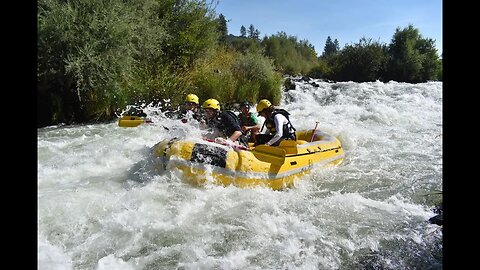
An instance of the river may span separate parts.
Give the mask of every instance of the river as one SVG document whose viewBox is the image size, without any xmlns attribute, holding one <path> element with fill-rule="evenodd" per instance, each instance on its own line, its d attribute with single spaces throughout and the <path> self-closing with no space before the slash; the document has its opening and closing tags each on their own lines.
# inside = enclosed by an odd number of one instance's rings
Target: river
<svg viewBox="0 0 480 270">
<path fill-rule="evenodd" d="M 211 185 L 198 187 L 188 184 L 176 170 L 160 175 L 155 170 L 151 149 L 158 141 L 175 136 L 200 136 L 201 131 L 196 127 L 163 117 L 158 108 L 150 107 L 146 109 L 154 122 L 133 128 L 122 128 L 115 122 L 88 125 L 52 126 L 38 129 L 38 269 L 359 269 L 442 269 L 442 228 L 427 220 L 436 215 L 432 210 L 442 199 L 442 82 L 431 82 L 416 84 L 371 82 L 365 83 L 343 82 L 332 83 L 314 80 L 317 86 L 304 82 L 296 82 L 296 89 L 283 93 L 280 107 L 290 112 L 293 125 L 298 129 L 313 129 L 318 121 L 318 128 L 339 138 L 345 150 L 345 162 L 336 168 L 316 168 L 297 182 L 295 188 L 279 191 L 263 188 L 242 188 Z"/>
</svg>

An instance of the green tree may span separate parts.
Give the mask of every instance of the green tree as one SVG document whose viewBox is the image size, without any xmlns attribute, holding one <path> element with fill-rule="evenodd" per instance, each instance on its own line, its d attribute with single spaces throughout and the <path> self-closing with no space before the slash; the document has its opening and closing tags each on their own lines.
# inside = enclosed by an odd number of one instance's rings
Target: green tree
<svg viewBox="0 0 480 270">
<path fill-rule="evenodd" d="M 242 25 L 240 29 L 240 36 L 242 37 L 246 37 L 246 28 Z"/>
<path fill-rule="evenodd" d="M 434 46 L 434 40 L 430 39 L 423 39 L 418 29 L 415 28 L 410 24 L 403 29 L 397 28 L 395 33 L 388 48 L 389 56 L 390 56 L 387 67 L 386 78 L 390 80 L 415 83 L 430 80 L 438 80 L 439 71 L 441 68 L 441 62 L 438 56 L 437 51 Z"/>
<path fill-rule="evenodd" d="M 218 40 L 217 23 L 214 18 L 215 13 L 207 4 L 204 0 L 181 1 L 175 0 L 163 0 L 168 2 L 170 1 L 174 4 L 168 7 L 171 9 L 165 15 L 168 23 L 167 28 L 171 38 L 163 44 L 167 56 L 166 60 L 178 68 L 191 68 L 194 63 L 195 59 L 203 57 L 211 48 L 211 45 Z"/>
<path fill-rule="evenodd" d="M 111 0 L 107 1 L 93 0 L 64 1 L 60 0 L 38 0 L 37 53 L 38 126 L 42 126 L 61 123 L 69 123 L 111 119 L 117 111 L 127 104 L 133 104 L 137 101 L 171 97 L 189 85 L 188 77 L 182 76 L 187 68 L 191 68 L 197 59 L 204 57 L 214 49 L 218 39 L 217 25 L 213 12 L 204 0 L 161 0 L 143 0 L 139 1 Z"/>
<path fill-rule="evenodd" d="M 269 37 L 265 37 L 262 41 L 262 45 L 265 49 L 265 55 L 273 59 L 277 69 L 283 73 L 292 75 L 300 73 L 305 74 L 309 72 L 313 66 L 319 65 L 316 53 L 313 46 L 306 40 L 298 41 L 296 36 L 289 36 L 283 31 Z"/>
<path fill-rule="evenodd" d="M 329 78 L 331 73 L 330 67 L 325 59 L 321 58 L 320 58 L 317 65 L 313 67 L 312 68 L 307 74 L 307 76 L 314 78 L 320 79 L 321 78 Z"/>
<path fill-rule="evenodd" d="M 242 53 L 253 52 L 262 52 L 263 50 L 262 46 L 261 46 L 260 42 L 254 39 L 242 37 L 232 37 L 229 43 L 229 47 L 237 51 Z"/>
<path fill-rule="evenodd" d="M 227 22 L 223 14 L 220 14 L 217 20 L 218 26 L 217 25 L 217 30 L 219 34 L 219 43 L 222 44 L 226 45 L 228 32 L 227 23 Z"/>
<path fill-rule="evenodd" d="M 203 90 L 198 94 L 201 99 L 215 98 L 228 107 L 227 103 L 234 101 L 248 100 L 253 103 L 263 98 L 271 98 L 272 102 L 280 102 L 282 76 L 279 72 L 274 71 L 272 61 L 258 52 L 250 52 L 241 53 L 237 51 L 226 48 L 218 48 L 217 52 L 204 59 L 199 60 L 193 70 L 189 75 L 192 79 L 192 88 Z"/>
<path fill-rule="evenodd" d="M 232 66 L 232 73 L 238 82 L 237 91 L 234 97 L 237 100 L 249 100 L 252 102 L 256 102 L 264 98 L 266 98 L 277 104 L 279 103 L 281 96 L 280 88 L 282 83 L 282 75 L 274 70 L 272 60 L 259 53 L 253 52 L 249 52 L 238 56 Z"/>
<path fill-rule="evenodd" d="M 421 39 L 418 44 L 418 48 L 422 56 L 422 67 L 420 73 L 420 81 L 437 80 L 442 80 L 442 62 L 438 55 L 437 49 L 435 47 L 435 40 L 431 39 Z"/>
<path fill-rule="evenodd" d="M 37 44 L 38 52 L 37 73 L 39 125 L 49 125 L 62 122 L 67 123 L 106 119 L 112 116 L 116 109 L 126 103 L 131 95 L 127 89 L 134 79 L 137 67 L 160 58 L 163 54 L 161 47 L 162 42 L 169 38 L 160 20 L 136 15 L 140 12 L 151 14 L 157 12 L 158 5 L 151 5 L 152 1 L 126 3 L 122 1 L 114 0 L 109 2 L 80 0 L 74 1 L 40 0 L 38 4 Z"/>
<path fill-rule="evenodd" d="M 328 57 L 332 55 L 337 53 L 340 49 L 338 40 L 336 38 L 333 42 L 330 36 L 328 36 L 326 40 L 322 57 Z"/>
<path fill-rule="evenodd" d="M 335 80 L 340 81 L 354 81 L 359 82 L 374 81 L 381 78 L 383 74 L 387 60 L 387 46 L 378 42 L 375 42 L 370 39 L 363 37 L 358 43 L 345 46 L 338 54 L 333 56 L 335 63 L 330 77 Z"/>
<path fill-rule="evenodd" d="M 260 31 L 257 29 L 255 29 L 254 33 L 253 38 L 258 41 L 260 36 Z"/>
<path fill-rule="evenodd" d="M 255 39 L 256 39 L 255 36 L 256 31 L 254 30 L 256 30 L 253 24 L 250 24 L 248 31 L 248 38 Z"/>
</svg>

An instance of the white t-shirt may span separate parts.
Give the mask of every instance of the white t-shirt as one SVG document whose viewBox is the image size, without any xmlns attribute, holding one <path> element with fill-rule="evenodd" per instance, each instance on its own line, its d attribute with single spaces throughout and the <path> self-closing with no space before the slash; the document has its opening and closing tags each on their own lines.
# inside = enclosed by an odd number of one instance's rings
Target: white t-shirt
<svg viewBox="0 0 480 270">
<path fill-rule="evenodd" d="M 283 126 L 288 123 L 288 119 L 283 115 L 281 113 L 277 113 L 274 117 L 274 120 L 276 131 L 275 135 L 265 144 L 267 145 L 271 145 L 278 141 L 283 135 Z"/>
</svg>

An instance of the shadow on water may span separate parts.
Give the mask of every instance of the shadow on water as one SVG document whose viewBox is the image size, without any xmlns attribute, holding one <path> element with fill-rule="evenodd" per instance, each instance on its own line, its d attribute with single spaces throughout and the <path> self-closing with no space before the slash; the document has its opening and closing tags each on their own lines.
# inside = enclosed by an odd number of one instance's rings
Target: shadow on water
<svg viewBox="0 0 480 270">
<path fill-rule="evenodd" d="M 159 157 L 155 155 L 155 149 L 159 143 L 163 142 L 167 138 L 162 138 L 158 143 L 153 146 L 149 147 L 146 146 L 139 150 L 144 158 L 133 164 L 126 173 L 125 186 L 128 190 L 133 187 L 143 186 L 152 181 L 170 182 L 174 182 L 178 180 L 178 178 L 172 176 L 166 166 L 166 162 L 163 157 Z M 188 131 L 188 126 L 185 125 L 180 127 L 174 127 L 168 128 L 164 126 L 162 127 L 176 136 L 171 136 L 167 136 L 170 142 L 179 138 L 184 139 L 191 135 Z"/>
<path fill-rule="evenodd" d="M 410 269 L 431 269 L 429 270 L 443 269 L 443 265 L 442 240 L 435 231 L 429 235 L 435 240 L 429 242 L 428 247 L 422 242 L 418 243 L 410 239 L 402 239 L 386 240 L 381 243 L 379 250 L 375 251 L 368 249 L 364 249 L 356 251 L 355 260 L 345 267 L 348 269 L 352 269 L 369 270 L 373 269 L 377 270 Z"/>
<path fill-rule="evenodd" d="M 131 188 L 133 186 L 144 185 L 153 180 L 157 176 L 165 172 L 160 158 L 153 156 L 153 147 L 145 147 L 142 150 L 144 153 L 145 158 L 140 160 L 134 164 L 130 168 L 127 172 L 125 184 L 127 188 Z"/>
</svg>

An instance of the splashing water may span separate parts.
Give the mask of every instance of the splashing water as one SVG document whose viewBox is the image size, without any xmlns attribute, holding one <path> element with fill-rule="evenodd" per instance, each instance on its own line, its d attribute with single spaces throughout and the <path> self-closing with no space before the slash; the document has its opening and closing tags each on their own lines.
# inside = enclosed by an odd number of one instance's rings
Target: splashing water
<svg viewBox="0 0 480 270">
<path fill-rule="evenodd" d="M 330 83 L 314 80 L 317 86 L 297 80 L 295 89 L 284 93 L 280 106 L 291 113 L 290 119 L 297 130 L 318 128 L 337 137 L 342 141 L 346 154 L 344 163 L 340 167 L 326 169 L 318 168 L 302 178 L 295 188 L 279 191 L 262 188 L 241 189 L 233 186 L 223 187 L 208 184 L 204 187 L 194 187 L 183 181 L 180 172 L 173 170 L 161 175 L 155 170 L 156 162 L 150 150 L 158 141 L 175 136 L 181 138 L 202 136 L 197 126 L 166 118 L 154 105 L 143 109 L 154 122 L 133 128 L 119 128 L 117 122 L 90 125 L 56 126 L 38 129 L 38 269 L 427 269 L 442 269 L 442 230 L 427 220 L 436 214 L 431 210 L 442 196 L 429 194 L 442 188 L 442 82 L 415 84 L 391 82 L 356 83 L 352 82 Z"/>
</svg>

